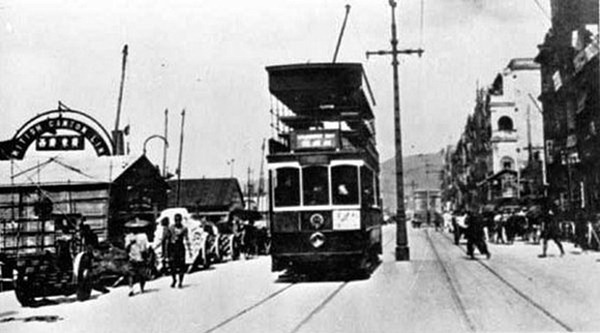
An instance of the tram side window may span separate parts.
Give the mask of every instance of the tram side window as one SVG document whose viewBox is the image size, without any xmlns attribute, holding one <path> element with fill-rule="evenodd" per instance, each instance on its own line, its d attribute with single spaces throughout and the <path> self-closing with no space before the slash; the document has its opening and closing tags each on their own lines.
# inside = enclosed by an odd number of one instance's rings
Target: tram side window
<svg viewBox="0 0 600 333">
<path fill-rule="evenodd" d="M 304 205 L 325 205 L 329 204 L 329 191 L 328 172 L 328 168 L 324 166 L 311 166 L 303 169 L 303 192 Z"/>
<path fill-rule="evenodd" d="M 359 204 L 358 175 L 358 167 L 354 166 L 335 166 L 331 168 L 333 203 L 335 205 Z"/>
<path fill-rule="evenodd" d="M 274 198 L 274 204 L 276 207 L 291 206 L 297 206 L 300 204 L 299 187 L 299 169 L 295 168 L 280 168 L 275 171 Z"/>
<path fill-rule="evenodd" d="M 362 202 L 364 206 L 372 206 L 374 202 L 375 194 L 373 175 L 373 172 L 369 169 L 365 167 L 361 167 L 361 172 L 362 196 Z"/>
</svg>

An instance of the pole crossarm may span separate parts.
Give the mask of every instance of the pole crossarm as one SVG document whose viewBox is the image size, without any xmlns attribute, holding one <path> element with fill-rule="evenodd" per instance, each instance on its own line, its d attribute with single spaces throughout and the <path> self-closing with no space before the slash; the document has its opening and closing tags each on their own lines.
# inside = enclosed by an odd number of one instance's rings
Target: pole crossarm
<svg viewBox="0 0 600 333">
<path fill-rule="evenodd" d="M 405 49 L 393 51 L 394 50 L 388 50 L 368 51 L 366 53 L 366 57 L 368 58 L 373 55 L 384 55 L 405 54 L 417 54 L 420 58 L 425 51 L 425 50 L 420 48 L 418 49 Z"/>
</svg>

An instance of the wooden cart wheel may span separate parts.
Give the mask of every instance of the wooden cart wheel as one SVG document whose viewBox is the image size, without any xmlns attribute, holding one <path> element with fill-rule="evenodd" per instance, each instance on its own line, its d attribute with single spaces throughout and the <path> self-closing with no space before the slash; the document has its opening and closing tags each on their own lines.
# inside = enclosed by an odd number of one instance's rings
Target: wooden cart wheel
<svg viewBox="0 0 600 333">
<path fill-rule="evenodd" d="M 76 296 L 78 301 L 84 301 L 90 298 L 92 289 L 91 268 L 91 259 L 90 255 L 84 252 L 80 252 L 76 257 L 74 261 L 73 269 L 76 286 Z"/>
<path fill-rule="evenodd" d="M 20 277 L 15 280 L 14 284 L 15 294 L 17 299 L 21 305 L 25 307 L 32 306 L 34 302 L 33 296 L 31 295 L 30 284 L 22 278 Z"/>
</svg>

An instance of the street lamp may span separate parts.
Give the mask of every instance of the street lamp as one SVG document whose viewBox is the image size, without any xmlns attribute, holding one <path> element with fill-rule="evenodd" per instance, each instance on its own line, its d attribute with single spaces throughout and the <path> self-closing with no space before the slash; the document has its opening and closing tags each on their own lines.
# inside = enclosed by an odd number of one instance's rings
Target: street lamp
<svg viewBox="0 0 600 333">
<path fill-rule="evenodd" d="M 168 143 L 167 139 L 164 136 L 156 134 L 148 137 L 146 139 L 143 144 L 143 155 L 146 155 L 147 150 L 146 147 L 147 143 L 152 139 L 158 138 L 159 139 L 163 140 L 165 147 L 168 147 Z"/>
</svg>

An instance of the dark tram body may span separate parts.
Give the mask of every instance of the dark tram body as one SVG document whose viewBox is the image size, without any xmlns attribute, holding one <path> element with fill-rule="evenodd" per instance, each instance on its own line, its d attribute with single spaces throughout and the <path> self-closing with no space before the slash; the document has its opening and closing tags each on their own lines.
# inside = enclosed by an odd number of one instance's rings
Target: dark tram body
<svg viewBox="0 0 600 333">
<path fill-rule="evenodd" d="M 312 271 L 339 267 L 365 270 L 377 260 L 382 250 L 381 237 L 382 216 L 379 189 L 379 160 L 375 142 L 374 117 L 368 97 L 363 88 L 366 78 L 361 64 L 353 63 L 304 64 L 267 67 L 270 93 L 276 98 L 273 114 L 277 135 L 269 140 L 269 152 L 267 159 L 269 170 L 270 218 L 272 270 L 277 271 L 289 268 Z"/>
</svg>

